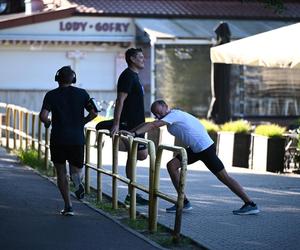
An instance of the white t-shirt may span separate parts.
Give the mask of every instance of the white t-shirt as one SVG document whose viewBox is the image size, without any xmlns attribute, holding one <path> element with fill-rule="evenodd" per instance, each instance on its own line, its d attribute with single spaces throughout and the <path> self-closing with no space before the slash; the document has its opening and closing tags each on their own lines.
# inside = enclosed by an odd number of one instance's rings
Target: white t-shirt
<svg viewBox="0 0 300 250">
<path fill-rule="evenodd" d="M 172 109 L 169 114 L 167 114 L 164 118 L 160 119 L 168 123 L 167 128 L 170 134 L 171 134 L 181 141 L 186 147 L 190 147 L 194 153 L 200 152 L 206 149 L 211 146 L 214 142 L 210 137 L 204 127 L 197 118 L 186 112 L 180 111 L 182 110 Z"/>
</svg>

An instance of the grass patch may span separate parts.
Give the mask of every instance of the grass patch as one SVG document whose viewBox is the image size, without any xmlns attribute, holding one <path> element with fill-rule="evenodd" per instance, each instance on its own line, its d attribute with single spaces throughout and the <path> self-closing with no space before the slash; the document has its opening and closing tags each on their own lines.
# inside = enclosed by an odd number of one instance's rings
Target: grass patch
<svg viewBox="0 0 300 250">
<path fill-rule="evenodd" d="M 54 177 L 54 170 L 52 165 L 50 165 L 50 160 L 47 169 L 45 167 L 45 162 L 44 164 L 45 158 L 43 157 L 42 156 L 40 160 L 38 157 L 38 151 L 36 150 L 30 149 L 26 151 L 24 150 L 20 150 L 16 151 L 16 155 L 18 156 L 22 164 L 27 165 L 37 170 L 44 175 L 51 177 Z"/>
</svg>

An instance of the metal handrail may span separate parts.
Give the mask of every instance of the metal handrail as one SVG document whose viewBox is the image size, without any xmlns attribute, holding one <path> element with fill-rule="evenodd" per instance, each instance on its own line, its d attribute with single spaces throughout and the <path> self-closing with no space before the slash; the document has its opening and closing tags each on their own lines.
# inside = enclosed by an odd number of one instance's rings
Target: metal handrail
<svg viewBox="0 0 300 250">
<path fill-rule="evenodd" d="M 150 232 L 157 232 L 157 220 L 158 198 L 161 198 L 178 205 L 177 206 L 174 229 L 174 235 L 175 239 L 179 239 L 180 235 L 181 222 L 184 199 L 184 190 L 187 165 L 187 155 L 185 149 L 177 146 L 159 145 L 156 154 L 153 141 L 140 138 L 133 138 L 130 136 L 116 135 L 112 138 L 113 144 L 113 150 L 112 155 L 113 159 L 112 167 L 112 171 L 104 169 L 102 166 L 102 146 L 104 135 L 109 136 L 109 131 L 105 130 L 101 130 L 97 131 L 93 129 L 87 128 L 86 131 L 86 146 L 85 179 L 86 191 L 90 193 L 90 169 L 91 169 L 97 172 L 97 201 L 102 201 L 102 186 L 101 173 L 112 177 L 112 208 L 117 210 L 118 206 L 117 180 L 121 181 L 128 184 L 130 197 L 130 206 L 129 213 L 132 220 L 136 220 L 136 188 L 149 194 L 149 201 L 148 218 L 149 216 L 148 227 Z M 179 190 L 177 199 L 159 191 L 161 159 L 163 150 L 171 151 L 180 154 L 182 159 L 181 164 Z M 136 173 L 137 151 L 138 144 L 143 144 L 148 146 L 148 153 L 150 157 L 149 168 L 149 188 L 141 184 L 136 182 Z M 129 143 L 129 162 L 131 170 L 131 180 L 118 174 L 118 162 L 119 140 L 121 138 Z M 94 146 L 90 144 L 92 131 L 96 132 L 97 140 L 97 162 L 96 167 L 90 160 L 90 149 Z"/>
<path fill-rule="evenodd" d="M 2 130 L 5 131 L 5 136 L 6 140 L 5 147 L 8 149 L 24 149 L 24 139 L 25 141 L 25 149 L 28 150 L 31 142 L 31 148 L 36 149 L 36 145 L 38 145 L 38 156 L 40 160 L 43 152 L 42 151 L 43 147 L 44 149 L 45 159 L 44 164 L 45 168 L 48 168 L 49 162 L 49 129 L 47 128 L 44 129 L 45 138 L 43 138 L 42 127 L 42 122 L 38 118 L 39 113 L 26 109 L 26 108 L 11 104 L 0 103 L 0 108 L 5 109 L 5 125 L 2 125 L 2 115 L 0 124 L 1 130 L 0 129 L 1 144 L 2 142 Z M 36 135 L 35 130 L 37 120 L 38 131 L 37 138 L 34 136 Z M 12 148 L 10 144 L 11 138 L 11 133 L 13 140 L 13 145 Z M 32 126 L 30 135 L 30 119 Z"/>
</svg>

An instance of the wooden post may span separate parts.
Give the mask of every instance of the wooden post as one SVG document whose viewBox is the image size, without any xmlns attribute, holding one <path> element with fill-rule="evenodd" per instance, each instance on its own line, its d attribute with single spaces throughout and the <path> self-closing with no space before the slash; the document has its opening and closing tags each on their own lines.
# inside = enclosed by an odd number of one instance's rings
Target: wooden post
<svg viewBox="0 0 300 250">
<path fill-rule="evenodd" d="M 13 146 L 13 148 L 16 149 L 17 147 L 17 136 L 16 132 L 17 126 L 17 109 L 12 110 L 14 111 L 13 114 L 13 143 L 14 141 Z"/>
<path fill-rule="evenodd" d="M 148 152 L 150 159 L 149 158 L 150 163 L 149 170 L 149 200 L 148 219 L 149 217 L 148 228 L 151 233 L 152 231 L 154 219 L 153 205 L 154 195 L 154 187 L 155 169 L 155 158 L 156 151 L 155 153 L 156 146 L 153 141 L 149 141 L 148 144 Z"/>
<path fill-rule="evenodd" d="M 50 148 L 49 137 L 49 128 L 46 128 L 45 131 L 45 161 L 44 159 L 45 168 L 47 171 L 49 164 L 49 153 L 50 149 L 49 146 Z"/>
<path fill-rule="evenodd" d="M 181 166 L 179 184 L 179 189 L 177 202 L 177 206 L 175 219 L 174 234 L 173 239 L 175 242 L 179 242 L 180 238 L 180 234 L 182 217 L 182 211 L 184 203 L 184 192 L 186 175 L 187 165 L 187 157 L 186 150 L 183 148 L 181 148 L 180 153 L 182 159 L 181 162 Z"/>
<path fill-rule="evenodd" d="M 39 118 L 38 123 L 38 159 L 41 159 L 41 154 L 42 138 L 42 123 Z"/>
<path fill-rule="evenodd" d="M 87 164 L 90 164 L 90 142 L 91 130 L 87 129 L 86 130 L 86 147 L 85 168 L 85 191 L 88 195 L 90 192 L 90 170 Z"/>
<path fill-rule="evenodd" d="M 11 108 L 9 107 L 7 107 L 6 112 L 6 148 L 9 149 L 10 131 L 10 122 Z"/>
<path fill-rule="evenodd" d="M 20 148 L 23 149 L 23 133 L 22 135 L 23 131 L 23 114 L 24 114 L 22 110 L 19 110 L 19 132 L 20 132 L 19 136 Z"/>
<path fill-rule="evenodd" d="M 26 132 L 26 143 L 25 147 L 27 151 L 28 150 L 29 140 L 29 112 L 26 112 L 25 118 L 25 122 L 26 130 L 25 128 Z"/>
<path fill-rule="evenodd" d="M 102 167 L 102 155 L 103 133 L 99 132 L 97 132 L 98 137 L 97 142 L 97 169 L 101 169 Z M 102 200 L 102 176 L 100 171 L 97 171 L 97 202 L 101 202 Z"/>
<path fill-rule="evenodd" d="M 132 187 L 132 183 L 136 183 L 136 168 L 137 156 L 137 152 L 138 142 L 134 141 L 133 142 L 132 147 L 130 151 L 129 166 L 131 175 L 130 178 L 129 188 L 130 200 L 130 219 L 135 220 L 136 218 L 136 189 L 133 185 Z"/>
<path fill-rule="evenodd" d="M 117 179 L 115 176 L 118 172 L 118 159 L 119 141 L 119 137 L 118 135 L 114 135 L 113 138 L 113 146 L 112 144 L 113 150 L 113 163 L 112 170 L 113 174 L 112 181 L 112 205 L 113 209 L 117 209 L 118 207 L 118 196 L 117 183 Z"/>
<path fill-rule="evenodd" d="M 35 127 L 36 117 L 34 113 L 32 113 L 32 148 L 34 151 L 35 147 L 35 139 L 34 141 L 35 137 Z"/>
</svg>

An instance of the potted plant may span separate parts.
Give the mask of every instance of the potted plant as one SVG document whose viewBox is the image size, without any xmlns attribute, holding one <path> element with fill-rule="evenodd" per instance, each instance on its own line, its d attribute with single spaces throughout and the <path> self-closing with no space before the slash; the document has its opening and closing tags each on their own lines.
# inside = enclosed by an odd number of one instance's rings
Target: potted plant
<svg viewBox="0 0 300 250">
<path fill-rule="evenodd" d="M 220 127 L 212 121 L 210 120 L 204 119 L 200 119 L 201 124 L 203 125 L 214 142 L 216 146 L 217 145 L 218 133 L 218 132 L 220 129 Z"/>
<path fill-rule="evenodd" d="M 275 124 L 267 124 L 265 125 L 261 125 L 257 126 L 252 136 L 251 157 L 251 168 L 255 170 L 262 171 L 279 172 L 283 172 L 284 166 L 285 145 L 285 141 L 284 134 L 286 130 L 285 128 Z"/>
<path fill-rule="evenodd" d="M 251 127 L 250 123 L 244 120 L 238 120 L 234 121 L 228 122 L 222 125 L 218 134 L 218 138 L 217 153 L 221 160 L 227 165 L 238 167 L 249 168 L 249 159 L 250 149 L 251 135 L 250 133 Z"/>
</svg>

